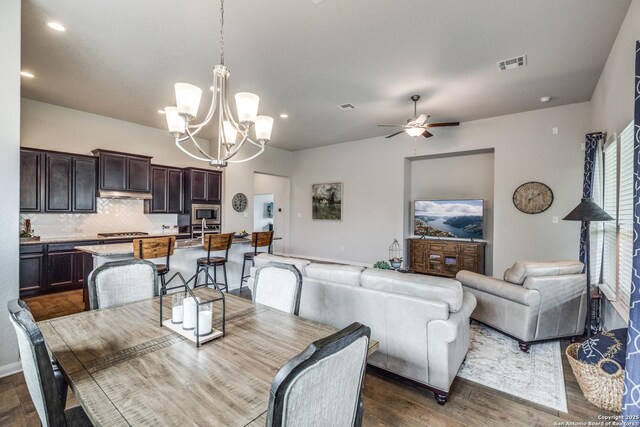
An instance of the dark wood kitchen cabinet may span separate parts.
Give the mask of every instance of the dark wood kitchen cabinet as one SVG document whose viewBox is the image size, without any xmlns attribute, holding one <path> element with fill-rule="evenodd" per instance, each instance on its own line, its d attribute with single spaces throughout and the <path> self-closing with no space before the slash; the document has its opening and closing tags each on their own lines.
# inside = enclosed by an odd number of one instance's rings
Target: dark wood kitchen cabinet
<svg viewBox="0 0 640 427">
<path fill-rule="evenodd" d="M 145 213 L 182 213 L 183 209 L 183 172 L 181 169 L 155 165 L 151 165 L 151 187 L 152 199 L 145 201 Z"/>
<path fill-rule="evenodd" d="M 219 204 L 221 199 L 222 172 L 191 168 L 187 168 L 184 175 L 185 183 L 185 196 L 189 201 Z"/>
<path fill-rule="evenodd" d="M 19 288 L 21 297 L 26 296 L 40 294 L 45 290 L 44 269 L 45 254 L 44 245 L 29 245 L 20 247 L 19 268 Z"/>
<path fill-rule="evenodd" d="M 41 165 L 42 161 L 42 152 L 34 150 L 22 149 L 20 151 L 20 212 L 40 212 L 42 209 L 42 191 L 41 182 L 42 169 Z"/>
<path fill-rule="evenodd" d="M 21 153 L 21 181 L 20 192 L 21 196 L 20 212 L 74 212 L 91 213 L 96 212 L 96 161 L 94 157 L 55 152 L 23 149 Z"/>
<path fill-rule="evenodd" d="M 94 155 L 98 156 L 99 160 L 99 186 L 100 190 L 114 191 L 125 191 L 146 193 L 150 191 L 150 161 L 151 157 L 135 155 L 104 150 L 93 150 Z"/>
<path fill-rule="evenodd" d="M 73 191 L 72 204 L 72 212 L 96 213 L 97 183 L 97 162 L 95 158 L 74 156 L 72 159 L 73 170 L 72 187 Z"/>
<path fill-rule="evenodd" d="M 71 156 L 62 154 L 45 153 L 45 212 L 70 212 L 72 208 L 72 160 Z"/>
</svg>

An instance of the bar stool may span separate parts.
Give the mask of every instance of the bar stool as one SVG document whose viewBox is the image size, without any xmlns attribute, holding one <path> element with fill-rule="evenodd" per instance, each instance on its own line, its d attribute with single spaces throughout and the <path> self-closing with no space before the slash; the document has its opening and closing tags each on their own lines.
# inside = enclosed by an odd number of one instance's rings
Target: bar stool
<svg viewBox="0 0 640 427">
<path fill-rule="evenodd" d="M 137 239 L 133 239 L 134 259 L 150 259 L 166 257 L 166 264 L 156 264 L 157 271 L 161 284 L 161 292 L 166 295 L 166 285 L 178 275 L 184 283 L 184 278 L 180 272 L 176 272 L 168 281 L 165 276 L 170 272 L 170 258 L 174 252 L 176 236 Z"/>
<path fill-rule="evenodd" d="M 272 253 L 273 231 L 268 231 L 264 232 L 253 232 L 251 238 L 251 246 L 255 249 L 251 252 L 244 253 L 243 265 L 242 268 L 240 288 L 240 292 L 242 292 L 242 284 L 251 276 L 249 274 L 245 276 L 245 265 L 247 261 L 251 261 L 253 266 L 255 265 L 254 257 L 258 255 L 265 252 L 259 252 L 257 248 L 264 247 L 268 247 L 268 253 Z"/>
<path fill-rule="evenodd" d="M 226 267 L 229 252 L 233 239 L 234 232 L 224 234 L 205 234 L 204 250 L 207 250 L 207 257 L 198 258 L 194 284 L 194 288 L 198 286 L 197 281 L 198 276 L 201 271 L 205 271 L 205 286 L 209 286 L 209 278 L 213 281 L 213 285 L 220 290 L 222 283 L 217 283 L 217 267 L 222 267 L 225 281 L 223 288 L 228 294 L 228 285 Z M 215 252 L 220 251 L 225 251 L 224 257 L 211 257 L 211 251 Z M 213 268 L 213 279 L 209 272 L 209 268 Z"/>
</svg>

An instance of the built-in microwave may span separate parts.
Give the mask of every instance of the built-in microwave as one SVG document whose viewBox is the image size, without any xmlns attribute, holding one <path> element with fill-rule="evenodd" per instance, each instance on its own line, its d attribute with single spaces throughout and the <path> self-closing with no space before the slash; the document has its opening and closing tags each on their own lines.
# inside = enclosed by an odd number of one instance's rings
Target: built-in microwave
<svg viewBox="0 0 640 427">
<path fill-rule="evenodd" d="M 191 221 L 193 225 L 201 225 L 204 219 L 206 226 L 219 225 L 221 222 L 220 209 L 220 205 L 198 204 L 192 204 L 191 209 Z"/>
</svg>

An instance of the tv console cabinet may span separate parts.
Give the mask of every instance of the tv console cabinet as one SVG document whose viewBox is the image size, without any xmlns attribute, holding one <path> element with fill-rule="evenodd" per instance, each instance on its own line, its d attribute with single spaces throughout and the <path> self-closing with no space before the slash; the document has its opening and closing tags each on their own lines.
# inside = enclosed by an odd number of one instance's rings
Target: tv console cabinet
<svg viewBox="0 0 640 427">
<path fill-rule="evenodd" d="M 480 274 L 484 274 L 484 264 L 485 242 L 479 242 L 462 241 L 452 240 L 411 238 L 408 245 L 409 251 L 409 269 L 411 272 L 442 276 L 447 277 L 455 277 L 459 271 L 464 270 L 475 272 Z"/>
</svg>

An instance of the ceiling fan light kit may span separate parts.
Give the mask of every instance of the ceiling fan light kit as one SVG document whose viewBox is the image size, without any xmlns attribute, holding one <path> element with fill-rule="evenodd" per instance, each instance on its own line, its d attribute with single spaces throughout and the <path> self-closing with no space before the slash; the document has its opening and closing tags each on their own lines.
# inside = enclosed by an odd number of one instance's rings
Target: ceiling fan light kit
<svg viewBox="0 0 640 427">
<path fill-rule="evenodd" d="M 432 127 L 437 127 L 458 126 L 459 122 L 426 123 L 430 116 L 425 114 L 417 115 L 417 101 L 420 99 L 420 95 L 413 95 L 409 98 L 414 102 L 414 116 L 410 119 L 407 120 L 407 124 L 403 125 L 392 125 L 382 124 L 377 126 L 382 127 L 398 127 L 404 129 L 400 131 L 387 136 L 385 138 L 390 138 L 404 132 L 415 138 L 421 136 L 428 138 L 434 135 L 426 129 Z"/>
<path fill-rule="evenodd" d="M 224 0 L 220 0 L 221 23 L 220 38 L 220 64 L 213 68 L 212 100 L 208 111 L 203 121 L 197 124 L 191 123 L 197 116 L 202 93 L 200 87 L 187 83 L 175 83 L 176 106 L 165 107 L 164 111 L 169 132 L 174 136 L 176 146 L 186 154 L 195 159 L 207 162 L 212 166 L 220 168 L 225 167 L 230 163 L 238 163 L 251 160 L 263 153 L 271 136 L 273 124 L 273 117 L 257 115 L 260 97 L 250 92 L 240 92 L 235 95 L 237 114 L 237 121 L 232 114 L 228 100 L 228 83 L 230 71 L 224 64 Z M 216 117 L 218 131 L 217 146 L 217 152 L 215 156 L 210 154 L 200 146 L 194 137 Z M 249 157 L 238 159 L 234 158 L 247 142 L 256 147 L 257 152 Z M 194 154 L 185 148 L 182 144 L 189 140 L 200 154 Z M 252 128 L 255 134 L 255 138 L 251 138 L 249 134 Z"/>
</svg>

